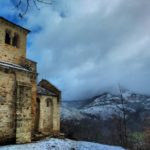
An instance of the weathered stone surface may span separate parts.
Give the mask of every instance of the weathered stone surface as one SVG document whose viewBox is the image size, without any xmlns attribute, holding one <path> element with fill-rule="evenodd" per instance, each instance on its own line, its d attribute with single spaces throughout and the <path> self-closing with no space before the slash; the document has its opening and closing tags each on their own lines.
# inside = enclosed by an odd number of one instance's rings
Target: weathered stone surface
<svg viewBox="0 0 150 150">
<path fill-rule="evenodd" d="M 47 95 L 37 94 L 37 85 L 36 80 L 37 78 L 36 63 L 30 60 L 26 59 L 26 38 L 28 31 L 4 19 L 0 18 L 0 61 L 15 64 L 11 66 L 19 65 L 26 69 L 22 70 L 16 68 L 18 67 L 12 67 L 5 65 L 5 66 L 0 64 L 0 141 L 6 141 L 10 139 L 15 139 L 17 143 L 24 143 L 31 142 L 32 137 L 39 131 L 47 134 L 43 135 L 48 135 L 54 133 L 59 132 L 60 128 L 60 95 L 61 95 L 60 91 L 47 81 L 48 89 L 45 90 L 50 90 L 49 94 L 53 92 L 55 93 L 51 95 Z M 17 46 L 13 46 L 13 37 L 17 34 L 19 38 L 17 42 L 19 42 Z M 6 44 L 6 31 L 9 31 L 10 35 L 10 44 Z"/>
</svg>

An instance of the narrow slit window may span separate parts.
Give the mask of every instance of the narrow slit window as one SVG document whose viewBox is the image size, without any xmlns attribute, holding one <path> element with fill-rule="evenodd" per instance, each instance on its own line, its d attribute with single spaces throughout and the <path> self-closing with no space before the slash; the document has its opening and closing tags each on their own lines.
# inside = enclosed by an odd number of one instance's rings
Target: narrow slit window
<svg viewBox="0 0 150 150">
<path fill-rule="evenodd" d="M 52 99 L 48 99 L 50 98 L 46 99 L 46 106 L 49 107 L 50 107 L 52 103 Z"/>
<path fill-rule="evenodd" d="M 6 31 L 5 34 L 5 43 L 7 44 L 11 44 L 11 40 L 10 31 Z"/>
<path fill-rule="evenodd" d="M 12 43 L 13 46 L 18 48 L 19 46 L 19 38 L 18 34 L 14 34 L 13 40 Z"/>
<path fill-rule="evenodd" d="M 49 107 L 49 100 L 47 100 L 47 107 Z"/>
</svg>

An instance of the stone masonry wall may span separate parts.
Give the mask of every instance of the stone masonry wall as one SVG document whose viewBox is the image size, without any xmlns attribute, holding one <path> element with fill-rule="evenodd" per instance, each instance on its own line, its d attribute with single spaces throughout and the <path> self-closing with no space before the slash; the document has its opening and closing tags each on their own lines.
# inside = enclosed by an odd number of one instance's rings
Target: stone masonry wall
<svg viewBox="0 0 150 150">
<path fill-rule="evenodd" d="M 2 141 L 2 142 L 10 139 L 15 138 L 15 98 L 14 100 L 15 94 L 15 75 L 12 73 L 6 73 L 0 70 L 0 141 Z"/>
<path fill-rule="evenodd" d="M 15 139 L 16 137 L 16 143 L 22 143 L 31 142 L 31 127 L 32 123 L 31 110 L 31 77 L 30 73 L 26 72 L 24 72 L 8 69 L 0 68 L 0 122 L 1 120 L 0 127 L 0 141 L 6 141 L 10 139 Z"/>
<path fill-rule="evenodd" d="M 31 142 L 31 134 L 32 124 L 31 107 L 31 98 L 32 92 L 31 75 L 30 73 L 18 72 L 17 75 L 17 87 L 16 110 L 16 143 L 24 143 Z"/>
<path fill-rule="evenodd" d="M 18 82 L 17 83 L 17 97 L 16 102 L 17 100 L 16 111 L 16 143 L 24 143 L 31 142 L 31 87 L 30 83 L 29 85 L 24 83 Z"/>
<path fill-rule="evenodd" d="M 36 127 L 35 123 L 36 107 L 37 90 L 37 84 L 36 86 L 37 82 L 37 73 L 36 62 L 26 59 L 22 59 L 21 61 L 21 65 L 33 73 L 31 73 L 31 79 L 30 77 L 31 81 L 32 89 L 31 88 L 32 92 L 32 97 L 31 95 L 32 101 L 31 107 L 32 121 L 32 135 L 34 135 L 35 125 Z"/>
<path fill-rule="evenodd" d="M 53 116 L 54 120 L 53 118 L 53 132 L 55 133 L 56 131 L 56 133 L 60 131 L 60 102 L 58 98 L 57 97 L 53 97 L 54 112 Z"/>
</svg>

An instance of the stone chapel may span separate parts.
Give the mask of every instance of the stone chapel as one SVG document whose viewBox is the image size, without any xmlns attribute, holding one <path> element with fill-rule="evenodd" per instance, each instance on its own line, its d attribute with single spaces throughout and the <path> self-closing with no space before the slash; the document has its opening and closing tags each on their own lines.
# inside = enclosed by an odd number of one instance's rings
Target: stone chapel
<svg viewBox="0 0 150 150">
<path fill-rule="evenodd" d="M 33 61 L 26 58 L 26 46 L 27 36 L 30 31 L 0 16 L 0 142 L 3 142 L 13 140 L 17 143 L 27 143 L 34 139 L 35 135 L 39 133 L 45 136 L 56 134 L 59 134 L 60 128 L 60 106 L 61 92 L 56 87 L 46 80 L 41 80 L 37 86 L 37 77 L 36 62 Z"/>
</svg>

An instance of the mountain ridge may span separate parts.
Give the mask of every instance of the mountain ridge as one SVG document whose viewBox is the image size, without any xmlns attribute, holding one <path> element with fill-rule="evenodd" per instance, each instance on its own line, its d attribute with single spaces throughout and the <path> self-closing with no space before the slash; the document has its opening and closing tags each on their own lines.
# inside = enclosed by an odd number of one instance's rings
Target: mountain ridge
<svg viewBox="0 0 150 150">
<path fill-rule="evenodd" d="M 63 113 L 63 108 L 67 109 L 68 106 L 70 110 L 71 109 L 72 109 L 70 113 L 77 109 L 76 112 L 83 114 L 89 115 L 94 115 L 94 116 L 98 114 L 106 113 L 111 110 L 106 116 L 110 116 L 112 112 L 112 115 L 116 115 L 116 112 L 113 111 L 117 111 L 117 107 L 122 105 L 121 100 L 121 95 L 114 94 L 107 92 L 103 92 L 105 93 L 100 94 L 88 99 L 75 101 L 63 101 L 62 104 L 62 115 Z M 127 109 L 132 110 L 129 112 L 137 112 L 135 111 L 139 108 L 141 108 L 144 110 L 149 110 L 150 108 L 150 96 L 133 92 L 132 92 L 128 90 L 124 90 L 122 93 L 123 101 L 124 99 L 124 104 Z M 106 117 L 100 116 L 104 119 Z M 118 111 L 117 113 L 119 113 Z M 67 119 L 66 117 L 65 119 Z"/>
</svg>

